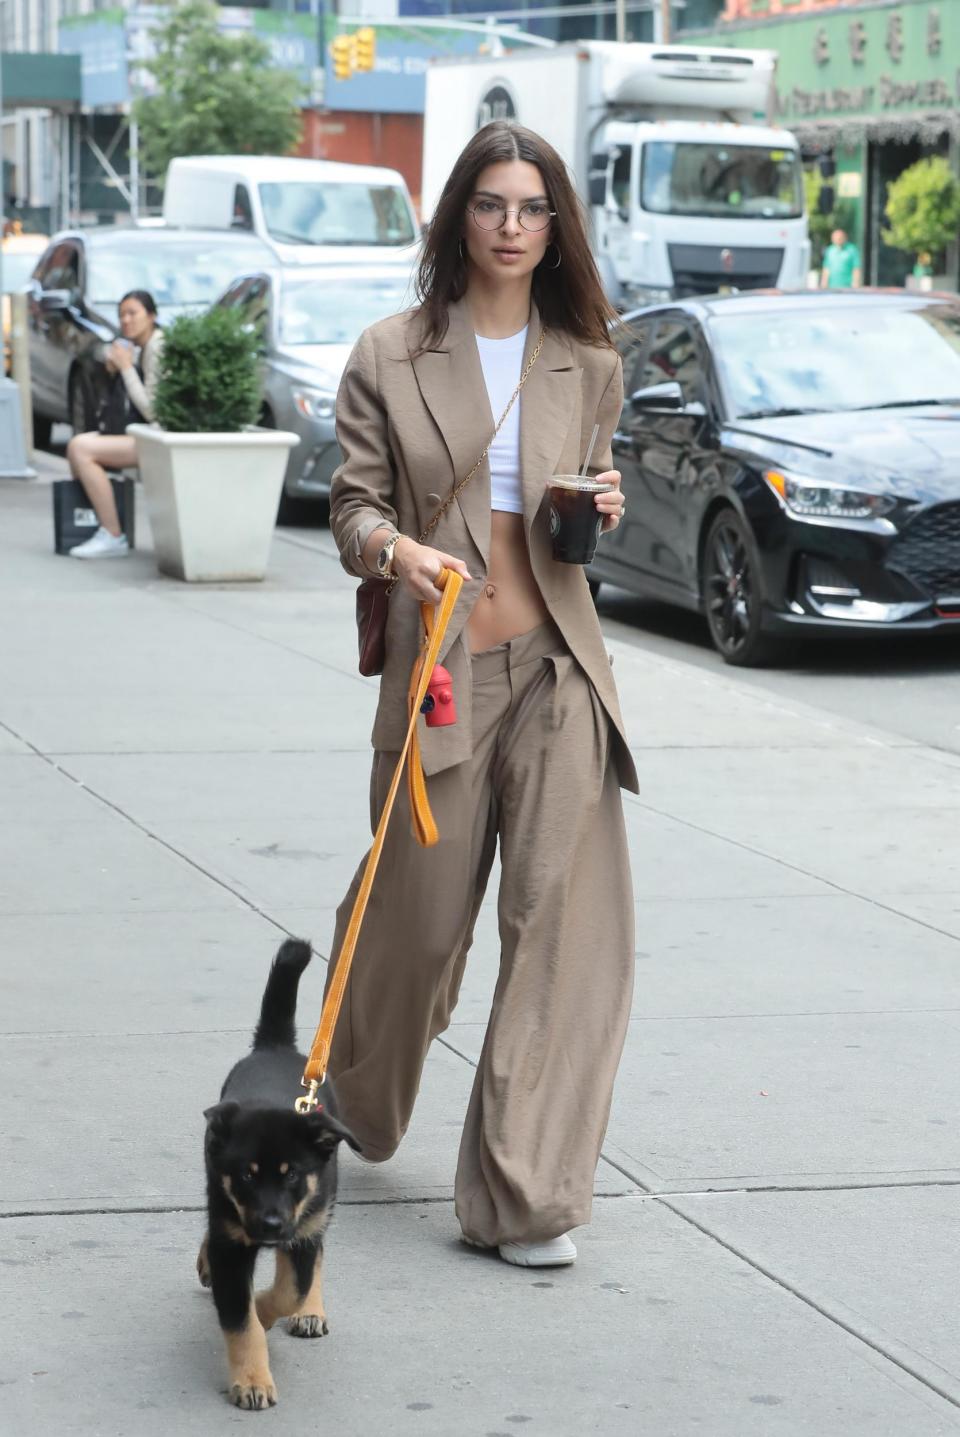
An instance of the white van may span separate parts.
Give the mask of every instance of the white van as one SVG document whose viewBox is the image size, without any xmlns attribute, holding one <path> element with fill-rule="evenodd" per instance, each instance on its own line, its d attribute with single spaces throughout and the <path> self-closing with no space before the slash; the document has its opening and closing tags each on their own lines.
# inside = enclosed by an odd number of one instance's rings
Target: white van
<svg viewBox="0 0 960 1437">
<path fill-rule="evenodd" d="M 400 173 L 391 169 L 288 157 L 246 156 L 176 157 L 168 168 L 164 194 L 163 220 L 169 226 L 253 231 L 273 246 L 282 263 L 321 263 L 327 260 L 413 265 L 420 233 L 409 192 Z"/>
</svg>

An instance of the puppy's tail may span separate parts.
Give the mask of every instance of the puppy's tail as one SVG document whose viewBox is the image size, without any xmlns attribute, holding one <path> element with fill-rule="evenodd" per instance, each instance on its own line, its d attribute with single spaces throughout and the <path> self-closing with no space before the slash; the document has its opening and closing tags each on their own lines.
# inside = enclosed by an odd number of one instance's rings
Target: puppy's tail
<svg viewBox="0 0 960 1437">
<path fill-rule="evenodd" d="M 289 939 L 282 944 L 273 961 L 263 997 L 259 1021 L 254 1033 L 253 1049 L 275 1046 L 296 1046 L 295 1017 L 299 979 L 311 959 L 311 947 L 305 940 Z"/>
</svg>

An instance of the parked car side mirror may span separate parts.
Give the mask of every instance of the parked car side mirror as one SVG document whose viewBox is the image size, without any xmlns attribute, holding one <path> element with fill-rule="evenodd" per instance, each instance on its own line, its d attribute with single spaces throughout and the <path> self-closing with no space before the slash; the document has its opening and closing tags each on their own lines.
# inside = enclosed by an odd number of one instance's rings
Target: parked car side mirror
<svg viewBox="0 0 960 1437">
<path fill-rule="evenodd" d="M 633 411 L 638 413 L 664 411 L 681 411 L 685 408 L 682 388 L 677 381 L 669 381 L 640 389 L 631 395 L 630 404 Z"/>
<path fill-rule="evenodd" d="M 45 290 L 41 289 L 36 297 L 40 307 L 45 312 L 58 312 L 68 309 L 74 304 L 75 298 L 74 291 L 67 289 L 57 289 Z"/>
</svg>

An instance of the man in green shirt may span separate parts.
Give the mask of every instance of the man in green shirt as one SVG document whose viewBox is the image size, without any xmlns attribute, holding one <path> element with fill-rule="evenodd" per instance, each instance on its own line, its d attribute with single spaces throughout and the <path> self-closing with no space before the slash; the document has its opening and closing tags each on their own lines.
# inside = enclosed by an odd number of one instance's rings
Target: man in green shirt
<svg viewBox="0 0 960 1437">
<path fill-rule="evenodd" d="M 861 262 L 858 249 L 849 239 L 845 231 L 838 228 L 831 234 L 831 243 L 824 252 L 820 286 L 824 288 L 856 288 L 861 286 Z"/>
</svg>

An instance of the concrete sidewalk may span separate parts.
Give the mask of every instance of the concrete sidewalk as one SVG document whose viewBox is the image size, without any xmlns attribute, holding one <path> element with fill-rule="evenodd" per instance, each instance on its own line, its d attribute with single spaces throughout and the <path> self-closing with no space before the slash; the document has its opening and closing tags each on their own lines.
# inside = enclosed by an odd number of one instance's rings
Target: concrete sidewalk
<svg viewBox="0 0 960 1437">
<path fill-rule="evenodd" d="M 451 1198 L 458 1137 L 497 964 L 495 909 L 485 907 L 455 1023 L 432 1051 L 414 1124 L 396 1160 L 379 1169 L 341 1158 L 341 1198 L 325 1266 L 332 1335 L 316 1344 L 270 1335 L 281 1405 L 264 1415 L 228 1407 L 222 1346 L 210 1300 L 193 1275 L 202 1219 L 201 1112 L 248 1041 L 270 957 L 284 933 L 304 934 L 326 956 L 334 908 L 367 841 L 368 738 L 376 687 L 356 674 L 352 589 L 324 529 L 279 532 L 265 585 L 196 587 L 158 578 L 147 548 L 123 561 L 84 564 L 53 556 L 48 462 L 40 482 L 0 485 L 0 1006 L 2 1082 L 0 1432 L 15 1437 L 176 1437 L 265 1424 L 272 1432 L 449 1437 L 791 1434 L 930 1437 L 960 1430 L 960 1326 L 955 1298 L 960 1169 L 957 1135 L 960 924 L 960 759 L 863 725 L 757 697 L 729 673 L 664 660 L 621 631 L 609 638 L 644 790 L 626 803 L 635 874 L 639 943 L 634 1015 L 598 1182 L 593 1225 L 577 1234 L 581 1258 L 573 1269 L 528 1274 L 459 1245 Z M 318 1016 L 324 965 L 317 959 L 302 986 L 305 1038 Z"/>
</svg>

